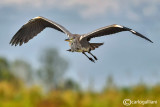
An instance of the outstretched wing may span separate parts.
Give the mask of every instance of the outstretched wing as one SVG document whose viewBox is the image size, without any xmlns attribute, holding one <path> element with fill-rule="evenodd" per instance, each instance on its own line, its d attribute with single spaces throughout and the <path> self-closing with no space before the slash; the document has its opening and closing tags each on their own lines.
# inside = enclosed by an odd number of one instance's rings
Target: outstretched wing
<svg viewBox="0 0 160 107">
<path fill-rule="evenodd" d="M 26 43 L 35 36 L 47 27 L 49 27 L 57 30 L 68 35 L 68 37 L 71 33 L 66 29 L 62 26 L 58 24 L 57 23 L 47 19 L 43 17 L 39 16 L 40 17 L 36 17 L 32 19 L 21 27 L 18 31 L 13 37 L 10 42 L 10 44 L 15 45 L 15 46 L 19 44 L 20 46 L 24 43 Z"/>
<path fill-rule="evenodd" d="M 153 43 L 151 40 L 139 33 L 131 29 L 120 25 L 114 24 L 109 26 L 103 27 L 92 32 L 84 35 L 81 37 L 82 42 L 84 40 L 90 41 L 89 40 L 92 38 L 99 37 L 112 34 L 124 31 L 129 31 L 134 34 L 149 41 Z"/>
</svg>

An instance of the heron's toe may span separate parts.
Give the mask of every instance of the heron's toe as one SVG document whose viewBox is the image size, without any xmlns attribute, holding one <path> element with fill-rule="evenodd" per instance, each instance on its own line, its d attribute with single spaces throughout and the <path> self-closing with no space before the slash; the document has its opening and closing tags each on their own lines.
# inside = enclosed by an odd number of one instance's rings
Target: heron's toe
<svg viewBox="0 0 160 107">
<path fill-rule="evenodd" d="M 98 60 L 97 57 L 94 56 L 94 59 L 97 60 Z"/>
<path fill-rule="evenodd" d="M 95 61 L 91 58 L 89 58 L 89 60 L 95 63 Z"/>
</svg>

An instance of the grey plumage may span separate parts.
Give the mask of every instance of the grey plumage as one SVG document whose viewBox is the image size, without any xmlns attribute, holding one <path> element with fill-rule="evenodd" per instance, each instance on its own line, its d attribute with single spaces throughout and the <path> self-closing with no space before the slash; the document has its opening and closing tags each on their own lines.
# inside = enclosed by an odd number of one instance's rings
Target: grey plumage
<svg viewBox="0 0 160 107">
<path fill-rule="evenodd" d="M 47 19 L 43 17 L 38 16 L 40 17 L 36 17 L 32 19 L 27 23 L 22 26 L 14 36 L 10 42 L 10 44 L 15 45 L 15 46 L 19 44 L 20 46 L 24 43 L 26 43 L 35 36 L 42 31 L 47 27 L 55 29 L 59 31 L 68 35 L 72 34 L 62 26 L 58 24 L 57 23 Z"/>
<path fill-rule="evenodd" d="M 46 28 L 48 28 L 46 27 L 52 28 L 61 32 L 67 35 L 68 37 L 69 38 L 65 40 L 68 41 L 70 45 L 71 49 L 70 49 L 66 51 L 77 52 L 81 52 L 86 56 L 92 61 L 94 62 L 94 60 L 90 57 L 89 57 L 84 53 L 87 52 L 94 57 L 95 60 L 97 60 L 96 56 L 93 55 L 90 51 L 95 49 L 104 44 L 102 43 L 91 43 L 89 42 L 92 38 L 104 36 L 117 33 L 124 31 L 128 31 L 152 43 L 153 43 L 151 40 L 139 33 L 131 29 L 120 25 L 114 24 L 109 26 L 103 27 L 89 33 L 82 35 L 74 34 L 70 33 L 67 29 L 60 25 L 55 22 L 40 16 L 39 16 L 32 19 L 21 27 L 18 31 L 13 37 L 10 42 L 11 45 L 15 45 L 16 47 L 19 43 L 20 47 L 23 43 L 26 43 L 35 36 Z"/>
<path fill-rule="evenodd" d="M 118 33 L 124 31 L 129 31 L 137 36 L 138 36 L 147 40 L 153 43 L 151 40 L 139 33 L 131 29 L 120 25 L 114 24 L 112 25 L 100 28 L 90 33 L 85 34 L 83 37 L 83 39 L 86 39 L 86 37 L 88 41 L 92 38 L 99 37 L 112 34 Z"/>
</svg>

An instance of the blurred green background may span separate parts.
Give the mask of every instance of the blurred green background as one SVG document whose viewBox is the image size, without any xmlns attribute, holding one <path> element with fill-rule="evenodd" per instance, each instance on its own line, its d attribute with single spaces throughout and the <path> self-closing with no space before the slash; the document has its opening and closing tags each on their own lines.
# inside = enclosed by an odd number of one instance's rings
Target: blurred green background
<svg viewBox="0 0 160 107">
<path fill-rule="evenodd" d="M 149 100 L 153 101 L 157 101 L 157 104 L 132 104 L 131 107 L 160 107 L 160 35 L 159 37 L 160 31 L 160 13 L 160 0 L 1 0 L 0 3 L 0 107 L 121 107 L 126 106 L 122 103 L 124 99 L 129 99 L 133 101 L 145 101 Z M 123 25 L 141 33 L 153 41 L 154 43 L 152 44 L 128 32 L 119 33 L 114 35 L 93 39 L 91 42 L 104 42 L 104 45 L 92 52 L 97 56 L 98 60 L 94 63 L 90 62 L 85 56 L 79 53 L 71 53 L 65 50 L 69 49 L 68 43 L 64 41 L 67 37 L 67 36 L 57 31 L 50 29 L 46 29 L 33 39 L 20 47 L 13 47 L 9 45 L 9 41 L 22 25 L 32 18 L 37 16 L 42 16 L 61 24 L 73 33 L 83 34 L 94 30 L 101 27 L 113 24 L 118 24 Z"/>
<path fill-rule="evenodd" d="M 160 102 L 160 85 L 155 85 L 150 87 L 143 83 L 143 81 L 131 87 L 117 87 L 114 83 L 112 76 L 108 76 L 106 79 L 106 84 L 102 90 L 98 92 L 93 90 L 93 81 L 89 84 L 88 89 L 82 90 L 80 85 L 72 79 L 65 79 L 63 78 L 65 70 L 68 65 L 68 63 L 65 59 L 58 55 L 57 49 L 47 49 L 41 58 L 42 63 L 40 68 L 36 69 L 37 71 L 33 73 L 33 67 L 27 62 L 23 60 L 18 59 L 12 62 L 3 57 L 0 58 L 0 107 L 123 107 L 123 99 L 129 99 L 133 101 L 138 101 L 136 100 L 144 101 L 149 100 L 156 101 L 156 104 L 144 104 L 146 105 L 138 104 L 131 104 L 131 106 L 142 107 L 142 106 L 149 107 L 159 107 L 160 105 L 159 100 Z"/>
</svg>

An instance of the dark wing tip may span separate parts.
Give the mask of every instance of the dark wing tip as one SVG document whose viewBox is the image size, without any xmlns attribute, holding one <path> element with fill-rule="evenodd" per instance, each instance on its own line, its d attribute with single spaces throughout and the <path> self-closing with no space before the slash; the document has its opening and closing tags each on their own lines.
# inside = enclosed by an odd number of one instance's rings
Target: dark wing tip
<svg viewBox="0 0 160 107">
<path fill-rule="evenodd" d="M 15 37 L 13 37 L 10 42 L 9 45 L 10 43 L 12 47 L 13 45 L 17 46 L 17 45 L 21 46 L 24 42 L 22 39 L 16 38 L 15 40 Z"/>
<path fill-rule="evenodd" d="M 131 32 L 136 35 L 140 37 L 145 39 L 146 40 L 147 40 L 152 43 L 154 42 L 152 41 L 148 38 L 137 32 L 131 29 L 130 30 Z"/>
<path fill-rule="evenodd" d="M 152 43 L 154 43 L 154 42 L 147 38 L 144 38 L 147 40 Z"/>
<path fill-rule="evenodd" d="M 151 43 L 155 43 L 149 39 L 148 41 L 150 41 Z"/>
<path fill-rule="evenodd" d="M 138 32 L 135 31 L 129 28 L 123 26 L 123 30 L 124 29 L 127 31 L 129 31 L 134 34 L 152 43 L 154 42 L 152 41 L 148 38 L 144 36 Z"/>
<path fill-rule="evenodd" d="M 39 16 L 36 17 L 30 20 L 20 28 L 16 34 L 14 35 L 9 44 L 11 44 L 11 46 L 15 45 L 16 47 L 17 45 L 21 46 L 22 44 L 27 42 L 39 33 L 46 27 L 44 25 L 43 27 L 43 22 L 39 22 L 38 20 L 38 22 L 35 20 L 39 19 L 43 19 L 43 17 Z"/>
</svg>

